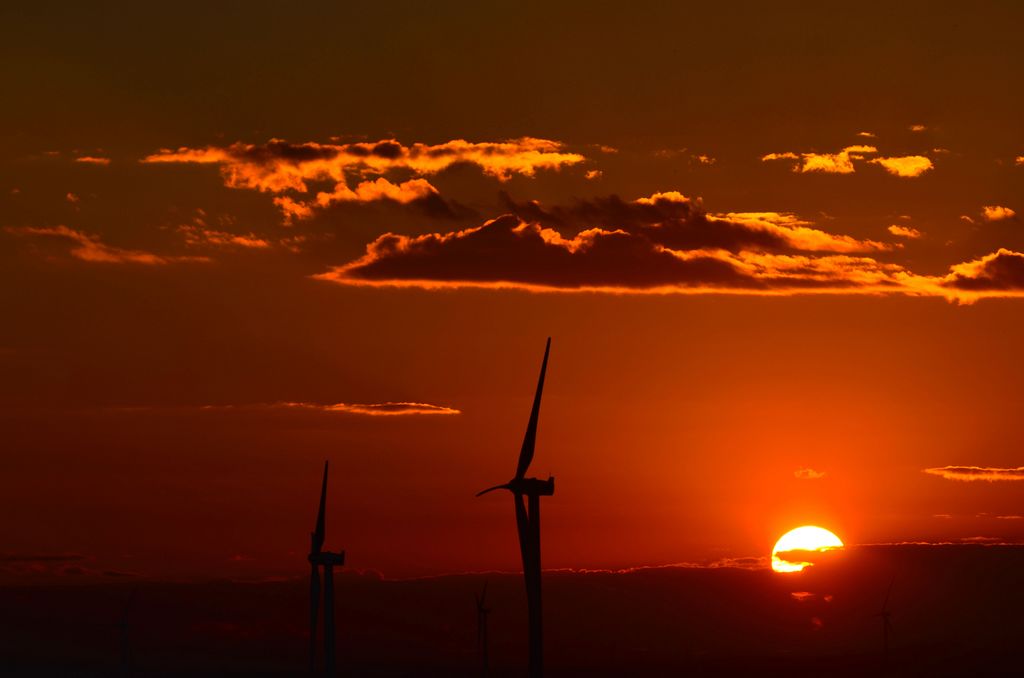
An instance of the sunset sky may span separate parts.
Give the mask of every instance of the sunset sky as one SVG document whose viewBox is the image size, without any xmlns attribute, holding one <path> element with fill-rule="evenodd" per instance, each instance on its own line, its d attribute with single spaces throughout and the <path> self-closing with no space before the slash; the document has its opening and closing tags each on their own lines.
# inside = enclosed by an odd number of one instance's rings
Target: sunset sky
<svg viewBox="0 0 1024 678">
<path fill-rule="evenodd" d="M 849 544 L 1024 540 L 1022 395 L 1024 330 L 1024 53 L 1019 46 L 1024 5 L 985 1 L 954 10 L 941 3 L 774 3 L 729 3 L 728 9 L 640 2 L 612 11 L 591 3 L 532 4 L 330 3 L 293 6 L 249 2 L 196 4 L 172 14 L 144 4 L 0 7 L 0 280 L 0 580 L 77 575 L 262 578 L 303 572 L 323 460 L 332 461 L 326 548 L 347 551 L 349 566 L 394 577 L 521 567 L 508 496 L 472 496 L 513 474 L 547 336 L 553 340 L 533 475 L 555 475 L 557 492 L 544 502 L 543 555 L 545 568 L 611 568 L 769 556 L 776 538 L 797 525 L 824 525 Z"/>
</svg>

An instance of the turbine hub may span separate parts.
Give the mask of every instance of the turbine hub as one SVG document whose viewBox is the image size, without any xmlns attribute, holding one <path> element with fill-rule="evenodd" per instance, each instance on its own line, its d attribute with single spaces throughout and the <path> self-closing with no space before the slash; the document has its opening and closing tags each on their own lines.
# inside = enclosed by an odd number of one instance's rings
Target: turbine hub
<svg viewBox="0 0 1024 678">
<path fill-rule="evenodd" d="M 514 479 L 508 483 L 508 489 L 513 492 L 518 494 L 544 496 L 552 496 L 554 493 L 554 478 L 550 476 L 547 480 L 543 480 L 535 478 L 528 478 Z"/>
</svg>

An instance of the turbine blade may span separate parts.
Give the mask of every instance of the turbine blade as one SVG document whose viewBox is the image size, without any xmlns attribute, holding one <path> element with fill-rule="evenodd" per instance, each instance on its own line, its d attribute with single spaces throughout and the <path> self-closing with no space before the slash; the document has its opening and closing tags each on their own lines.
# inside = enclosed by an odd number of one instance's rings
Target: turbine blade
<svg viewBox="0 0 1024 678">
<path fill-rule="evenodd" d="M 320 579 L 318 566 L 314 563 L 311 567 L 310 590 L 310 652 L 309 659 L 311 672 L 315 666 L 316 646 L 316 637 L 320 597 Z"/>
<path fill-rule="evenodd" d="M 480 598 L 480 603 L 481 607 L 484 607 L 486 603 L 486 597 L 488 584 L 488 580 L 485 580 Z"/>
<path fill-rule="evenodd" d="M 500 484 L 502 485 L 497 485 L 484 490 L 479 492 L 474 496 L 478 497 L 496 490 L 503 489 L 509 489 L 509 484 Z"/>
<path fill-rule="evenodd" d="M 323 545 L 325 538 L 325 512 L 327 492 L 328 470 L 328 461 L 325 460 L 320 500 L 315 529 L 312 535 L 312 545 L 311 549 L 314 554 L 319 553 Z"/>
<path fill-rule="evenodd" d="M 521 450 L 515 477 L 517 479 L 523 479 L 534 456 L 534 452 L 540 407 L 551 341 L 550 336 L 547 341 L 536 391 L 526 433 Z"/>
</svg>

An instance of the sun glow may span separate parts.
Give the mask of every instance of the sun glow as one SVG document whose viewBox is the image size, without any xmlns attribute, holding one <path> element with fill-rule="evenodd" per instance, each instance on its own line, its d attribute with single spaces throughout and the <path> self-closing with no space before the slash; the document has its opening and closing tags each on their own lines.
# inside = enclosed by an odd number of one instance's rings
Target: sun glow
<svg viewBox="0 0 1024 678">
<path fill-rule="evenodd" d="M 772 551 L 772 569 L 777 572 L 799 572 L 812 563 L 795 560 L 782 559 L 778 554 L 797 551 L 821 552 L 844 548 L 844 544 L 835 534 L 823 528 L 815 526 L 801 526 L 786 533 L 777 541 Z"/>
</svg>

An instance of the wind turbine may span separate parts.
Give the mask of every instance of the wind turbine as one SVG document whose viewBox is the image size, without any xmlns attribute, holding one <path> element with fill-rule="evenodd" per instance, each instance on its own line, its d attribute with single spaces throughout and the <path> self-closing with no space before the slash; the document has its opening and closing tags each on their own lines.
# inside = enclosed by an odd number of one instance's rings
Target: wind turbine
<svg viewBox="0 0 1024 678">
<path fill-rule="evenodd" d="M 513 494 L 516 519 L 527 597 L 529 629 L 529 673 L 532 678 L 541 678 L 543 674 L 543 646 L 542 623 L 540 527 L 540 497 L 554 495 L 554 478 L 550 477 L 546 480 L 525 477 L 534 455 L 539 412 L 551 341 L 548 337 L 534 400 L 515 475 L 508 483 L 495 486 L 479 492 L 477 497 L 501 488 Z"/>
<path fill-rule="evenodd" d="M 889 635 L 892 629 L 891 618 L 891 613 L 888 608 L 889 601 L 894 581 L 894 577 L 891 581 L 885 597 L 881 611 L 877 616 L 881 617 L 883 628 L 883 658 L 887 660 L 889 651 Z"/>
<path fill-rule="evenodd" d="M 315 672 L 316 658 L 316 636 L 321 589 L 320 568 L 324 570 L 323 600 L 324 604 L 324 662 L 325 674 L 332 677 L 336 674 L 335 659 L 334 591 L 333 582 L 333 567 L 345 565 L 345 551 L 335 553 L 322 550 L 325 537 L 325 516 L 328 474 L 328 462 L 325 460 L 319 508 L 315 528 L 311 535 L 311 548 L 308 558 L 311 568 L 310 591 L 311 600 L 310 613 L 310 639 L 309 668 L 311 674 Z"/>
<path fill-rule="evenodd" d="M 476 596 L 477 621 L 478 637 L 478 646 L 481 656 L 481 674 L 483 678 L 487 677 L 489 668 L 488 647 L 488 638 L 487 615 L 492 611 L 486 605 L 487 582 L 485 581 L 481 594 Z"/>
</svg>

